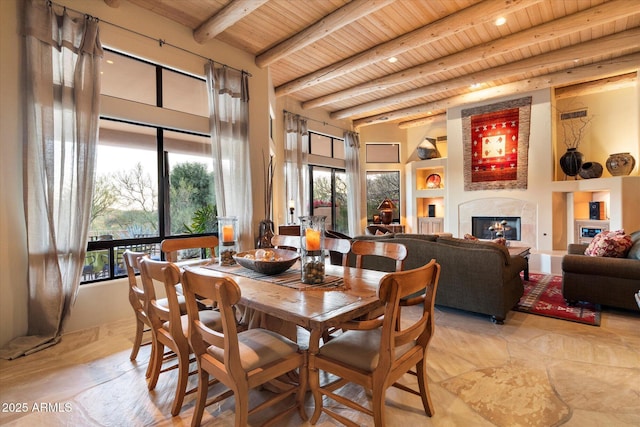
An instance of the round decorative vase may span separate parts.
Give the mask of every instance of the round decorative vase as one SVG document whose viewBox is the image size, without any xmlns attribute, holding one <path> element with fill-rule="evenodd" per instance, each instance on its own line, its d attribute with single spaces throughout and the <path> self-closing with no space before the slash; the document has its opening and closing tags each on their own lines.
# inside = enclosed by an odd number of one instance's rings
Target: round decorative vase
<svg viewBox="0 0 640 427">
<path fill-rule="evenodd" d="M 568 148 L 565 154 L 562 155 L 559 160 L 560 166 L 565 175 L 575 177 L 579 172 L 583 162 L 584 158 L 583 154 L 579 152 L 576 148 Z"/>
<path fill-rule="evenodd" d="M 603 167 L 600 163 L 596 162 L 586 162 L 582 164 L 582 165 L 579 171 L 579 176 L 584 179 L 588 179 L 597 178 L 601 177 L 603 172 Z"/>
<path fill-rule="evenodd" d="M 624 153 L 615 153 L 610 155 L 606 161 L 606 167 L 609 172 L 612 176 L 620 176 L 629 175 L 635 166 L 635 159 L 630 153 L 626 152 Z"/>
</svg>

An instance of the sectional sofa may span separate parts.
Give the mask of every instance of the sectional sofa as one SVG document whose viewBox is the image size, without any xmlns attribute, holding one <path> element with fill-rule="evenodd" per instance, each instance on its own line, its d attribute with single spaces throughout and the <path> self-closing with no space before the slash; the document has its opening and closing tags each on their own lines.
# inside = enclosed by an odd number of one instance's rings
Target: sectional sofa
<svg viewBox="0 0 640 427">
<path fill-rule="evenodd" d="M 495 323 L 502 324 L 511 308 L 517 303 L 523 294 L 524 290 L 520 274 L 527 266 L 527 262 L 522 256 L 511 256 L 505 246 L 496 243 L 481 241 L 472 241 L 445 236 L 397 233 L 380 236 L 358 236 L 353 239 L 374 239 L 402 243 L 407 247 L 408 256 L 405 262 L 405 269 L 412 269 L 421 266 L 434 259 L 441 265 L 441 273 L 436 298 L 436 305 L 443 306 L 489 315 Z M 363 268 L 385 271 L 393 271 L 395 266 L 393 261 L 374 256 L 363 258 Z M 350 265 L 355 265 L 355 259 L 350 256 L 349 261 Z"/>
</svg>

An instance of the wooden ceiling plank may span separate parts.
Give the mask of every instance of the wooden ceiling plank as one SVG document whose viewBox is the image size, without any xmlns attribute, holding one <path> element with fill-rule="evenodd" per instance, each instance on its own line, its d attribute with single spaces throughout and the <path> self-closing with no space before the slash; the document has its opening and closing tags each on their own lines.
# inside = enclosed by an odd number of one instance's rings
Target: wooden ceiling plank
<svg viewBox="0 0 640 427">
<path fill-rule="evenodd" d="M 640 64 L 640 53 L 635 53 L 604 61 L 523 80 L 487 89 L 455 96 L 433 102 L 426 103 L 416 106 L 354 120 L 353 124 L 355 128 L 380 123 L 384 123 L 422 114 L 427 115 L 431 112 L 498 97 L 533 91 L 605 78 L 621 74 L 636 72 Z"/>
<path fill-rule="evenodd" d="M 255 62 L 258 67 L 263 68 L 317 41 L 339 29 L 394 2 L 396 0 L 353 0 L 353 1 L 338 9 L 305 29 L 255 57 Z"/>
<path fill-rule="evenodd" d="M 105 4 L 109 6 L 110 7 L 114 8 L 118 8 L 120 5 L 120 0 L 104 0 Z"/>
<path fill-rule="evenodd" d="M 636 14 L 640 14 L 638 7 L 632 2 L 625 0 L 615 0 L 526 30 L 455 53 L 446 57 L 440 58 L 349 88 L 313 99 L 302 103 L 302 109 L 308 109 L 315 108 L 358 96 L 371 92 L 385 90 L 393 86 L 420 78 L 424 78 L 432 74 L 449 70 L 492 57 L 505 54 L 508 52 L 568 35 L 574 32 L 576 27 L 589 28 L 607 23 Z"/>
<path fill-rule="evenodd" d="M 334 119 L 341 119 L 360 115 L 370 111 L 392 107 L 395 103 L 406 102 L 449 90 L 463 88 L 478 83 L 521 75 L 525 72 L 533 72 L 537 69 L 542 70 L 551 67 L 571 68 L 575 66 L 574 59 L 579 57 L 583 60 L 617 52 L 629 52 L 629 50 L 640 50 L 640 27 L 598 39 L 509 63 L 433 84 L 341 110 L 330 113 L 330 117 Z"/>
<path fill-rule="evenodd" d="M 384 43 L 311 73 L 279 86 L 275 90 L 276 96 L 283 96 L 318 84 L 407 51 L 432 42 L 439 39 L 459 33 L 482 23 L 494 19 L 497 14 L 502 15 L 524 9 L 543 0 L 489 0 L 481 2 Z"/>
<path fill-rule="evenodd" d="M 268 1 L 269 0 L 234 0 L 220 11 L 212 16 L 193 32 L 194 39 L 201 44 L 213 38 L 243 18 L 248 15 Z"/>
</svg>

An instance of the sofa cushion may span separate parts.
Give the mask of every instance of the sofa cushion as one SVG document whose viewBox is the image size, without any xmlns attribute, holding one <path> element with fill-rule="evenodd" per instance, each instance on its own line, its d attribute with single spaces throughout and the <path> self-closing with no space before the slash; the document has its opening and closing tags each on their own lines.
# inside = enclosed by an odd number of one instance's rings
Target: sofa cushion
<svg viewBox="0 0 640 427">
<path fill-rule="evenodd" d="M 622 258 L 626 257 L 633 244 L 630 236 L 625 234 L 623 230 L 618 230 L 614 231 L 607 231 L 599 233 L 594 237 L 585 251 L 585 255 L 593 256 L 606 257 Z"/>
<path fill-rule="evenodd" d="M 472 240 L 468 240 L 451 237 L 445 237 L 439 236 L 437 242 L 453 246 L 465 247 L 473 249 L 477 249 L 494 250 L 500 252 L 503 256 L 504 261 L 505 265 L 509 265 L 511 260 L 511 256 L 506 246 L 502 245 L 489 241 L 478 240 L 476 241 Z"/>
<path fill-rule="evenodd" d="M 432 241 L 436 241 L 439 237 L 437 235 L 429 234 L 425 234 L 405 233 L 396 233 L 394 238 L 408 238 L 420 240 Z"/>
<path fill-rule="evenodd" d="M 632 259 L 640 260 L 640 230 L 630 233 L 630 237 L 633 243 L 632 247 L 630 249 L 627 254 L 627 258 Z"/>
</svg>

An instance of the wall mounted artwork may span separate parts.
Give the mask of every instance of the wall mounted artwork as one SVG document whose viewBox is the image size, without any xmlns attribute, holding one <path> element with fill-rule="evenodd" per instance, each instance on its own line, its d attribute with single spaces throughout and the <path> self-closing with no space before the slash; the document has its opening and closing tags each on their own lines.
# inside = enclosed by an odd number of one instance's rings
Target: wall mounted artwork
<svg viewBox="0 0 640 427">
<path fill-rule="evenodd" d="M 531 107 L 532 97 L 525 97 L 518 99 L 462 110 L 463 141 L 464 147 L 464 191 L 506 189 L 527 189 L 528 156 Z"/>
</svg>

